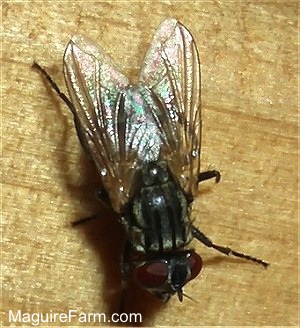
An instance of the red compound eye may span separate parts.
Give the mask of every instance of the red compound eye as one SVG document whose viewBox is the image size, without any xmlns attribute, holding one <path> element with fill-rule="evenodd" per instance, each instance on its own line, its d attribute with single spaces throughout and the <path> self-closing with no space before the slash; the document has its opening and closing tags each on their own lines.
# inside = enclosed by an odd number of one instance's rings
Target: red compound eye
<svg viewBox="0 0 300 328">
<path fill-rule="evenodd" d="M 202 267 L 202 259 L 198 254 L 193 251 L 188 254 L 188 260 L 190 265 L 191 271 L 191 275 L 190 280 L 195 278 L 200 272 Z"/>
<path fill-rule="evenodd" d="M 143 286 L 151 288 L 152 287 L 156 287 L 160 286 L 166 282 L 168 278 L 168 266 L 166 262 L 147 262 L 142 265 L 136 268 L 135 271 L 135 276 L 138 283 Z"/>
</svg>

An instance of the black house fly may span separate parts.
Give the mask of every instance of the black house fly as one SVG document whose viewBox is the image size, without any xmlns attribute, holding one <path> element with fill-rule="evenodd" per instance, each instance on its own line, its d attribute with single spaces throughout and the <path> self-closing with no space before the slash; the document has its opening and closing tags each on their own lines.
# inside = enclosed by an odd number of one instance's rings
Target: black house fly
<svg viewBox="0 0 300 328">
<path fill-rule="evenodd" d="M 194 237 L 207 246 L 215 249 L 222 253 L 252 261 L 267 267 L 268 263 L 262 260 L 213 243 L 209 238 L 193 225 L 190 217 L 191 205 L 198 192 L 198 182 L 213 178 L 219 183 L 220 173 L 215 170 L 200 172 L 201 128 L 200 90 L 200 66 L 198 53 L 193 37 L 185 27 L 175 19 L 165 19 L 157 30 L 145 58 L 138 83 L 134 85 L 122 74 L 116 68 L 107 55 L 97 46 L 87 38 L 79 35 L 73 37 L 68 44 L 64 56 L 64 75 L 71 100 L 61 91 L 45 70 L 36 63 L 32 65 L 41 72 L 73 113 L 76 129 L 83 148 L 96 164 L 103 186 L 101 197 L 117 213 L 126 233 L 126 242 L 122 267 L 123 280 L 122 303 L 130 265 L 132 265 L 136 283 L 165 301 L 175 293 L 181 302 L 184 295 L 183 286 L 198 275 L 202 267 L 202 259 L 194 250 L 185 248 Z"/>
</svg>

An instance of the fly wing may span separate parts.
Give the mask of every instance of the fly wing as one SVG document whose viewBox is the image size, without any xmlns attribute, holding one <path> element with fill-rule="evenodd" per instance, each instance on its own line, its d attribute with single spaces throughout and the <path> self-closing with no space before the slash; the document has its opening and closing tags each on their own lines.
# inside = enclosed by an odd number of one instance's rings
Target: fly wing
<svg viewBox="0 0 300 328">
<path fill-rule="evenodd" d="M 201 88 L 200 73 L 200 65 L 198 53 L 195 43 L 191 34 L 181 23 L 174 19 L 167 19 L 160 26 L 154 35 L 152 43 L 145 58 L 145 63 L 140 75 L 140 81 L 151 89 L 154 97 L 160 108 L 160 112 L 157 116 L 157 126 L 161 128 L 161 132 L 163 139 L 161 150 L 161 156 L 167 158 L 168 166 L 172 173 L 178 180 L 181 186 L 188 194 L 195 195 L 198 188 L 198 176 L 200 169 L 201 127 L 200 88 Z"/>
<path fill-rule="evenodd" d="M 128 120 L 125 116 L 124 107 L 125 100 L 124 93 L 129 84 L 128 79 L 119 72 L 100 48 L 96 46 L 88 39 L 82 36 L 74 36 L 67 46 L 64 57 L 64 75 L 71 99 L 75 108 L 74 117 L 80 140 L 91 156 L 94 161 L 101 176 L 103 185 L 109 196 L 114 210 L 121 213 L 123 208 L 132 196 L 134 183 L 135 173 L 140 164 L 136 155 L 137 151 L 127 145 L 134 141 L 125 139 L 128 133 Z M 135 134 L 131 131 L 131 138 L 133 139 Z"/>
</svg>

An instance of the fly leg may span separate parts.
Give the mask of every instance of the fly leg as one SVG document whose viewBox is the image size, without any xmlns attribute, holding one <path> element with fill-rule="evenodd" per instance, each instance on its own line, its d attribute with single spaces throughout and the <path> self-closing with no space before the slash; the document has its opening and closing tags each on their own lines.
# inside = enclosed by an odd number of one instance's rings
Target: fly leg
<svg viewBox="0 0 300 328">
<path fill-rule="evenodd" d="M 74 115 L 75 115 L 75 108 L 73 104 L 66 95 L 62 92 L 60 90 L 56 83 L 52 80 L 51 76 L 46 72 L 46 70 L 41 67 L 38 63 L 34 62 L 32 66 L 32 67 L 40 72 L 46 79 L 50 84 L 53 89 L 55 90 L 58 95 L 66 104 Z"/>
<path fill-rule="evenodd" d="M 89 217 L 81 218 L 71 223 L 73 227 L 89 222 L 98 218 L 99 215 L 97 214 L 90 216 Z"/>
<path fill-rule="evenodd" d="M 80 125 L 77 118 L 76 117 L 75 112 L 76 112 L 75 108 L 73 104 L 66 95 L 62 92 L 60 90 L 56 83 L 52 80 L 51 76 L 46 72 L 46 70 L 41 67 L 38 63 L 34 62 L 32 66 L 34 68 L 38 70 L 46 79 L 50 84 L 53 89 L 55 90 L 58 95 L 66 104 L 70 109 L 74 116 L 75 127 L 80 141 L 82 146 L 89 157 L 90 159 L 91 157 L 88 148 L 84 140 L 85 140 L 83 136 L 84 133 L 80 127 Z M 104 189 L 101 189 L 97 191 L 97 198 L 101 200 L 110 207 L 111 207 L 110 201 L 108 196 Z"/>
<path fill-rule="evenodd" d="M 121 280 L 121 291 L 119 307 L 119 312 L 120 314 L 125 312 L 125 302 L 127 286 L 128 281 L 129 267 L 129 258 L 131 247 L 130 243 L 126 240 L 125 244 L 122 257 L 121 260 L 121 276 L 122 274 Z"/>
<path fill-rule="evenodd" d="M 102 188 L 97 190 L 96 191 L 96 195 L 97 199 L 101 201 L 107 205 L 111 210 L 112 208 L 107 192 Z M 95 219 L 100 215 L 98 214 L 97 214 L 84 218 L 82 218 L 76 221 L 72 222 L 72 226 L 74 227 L 91 221 Z"/>
<path fill-rule="evenodd" d="M 219 171 L 215 170 L 210 170 L 208 171 L 202 172 L 198 174 L 198 183 L 212 178 L 215 178 L 215 182 L 218 183 L 220 181 L 221 177 L 221 175 Z"/>
<path fill-rule="evenodd" d="M 213 248 L 222 253 L 226 255 L 231 255 L 251 261 L 262 265 L 266 268 L 266 267 L 270 264 L 262 260 L 242 253 L 237 252 L 227 247 L 222 246 L 214 244 L 208 237 L 199 230 L 196 227 L 192 226 L 192 233 L 193 237 L 202 242 L 205 246 Z"/>
<path fill-rule="evenodd" d="M 47 73 L 45 69 L 41 67 L 38 63 L 34 62 L 32 66 L 32 67 L 40 72 L 45 78 L 58 95 L 65 103 L 69 108 L 73 114 L 74 116 L 74 122 L 76 131 L 81 144 L 84 150 L 90 159 L 92 159 L 92 157 L 89 151 L 89 148 L 85 140 L 84 136 L 84 132 L 82 128 L 81 129 L 80 124 L 76 115 L 76 110 L 73 104 L 66 95 L 62 92 L 61 91 L 56 83 L 52 80 L 51 76 Z"/>
</svg>

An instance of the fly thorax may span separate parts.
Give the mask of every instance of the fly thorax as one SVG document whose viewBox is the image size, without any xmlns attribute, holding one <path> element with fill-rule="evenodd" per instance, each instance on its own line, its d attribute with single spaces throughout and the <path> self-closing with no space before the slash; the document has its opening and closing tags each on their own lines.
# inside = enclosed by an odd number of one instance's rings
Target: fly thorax
<svg viewBox="0 0 300 328">
<path fill-rule="evenodd" d="M 130 214 L 126 221 L 126 225 L 127 234 L 132 245 L 135 250 L 141 252 L 159 252 L 175 250 L 183 247 L 191 240 L 190 229 L 190 223 L 187 199 L 184 194 L 174 181 L 165 167 L 156 163 L 150 163 L 144 169 L 142 173 L 140 190 L 133 199 Z"/>
</svg>

